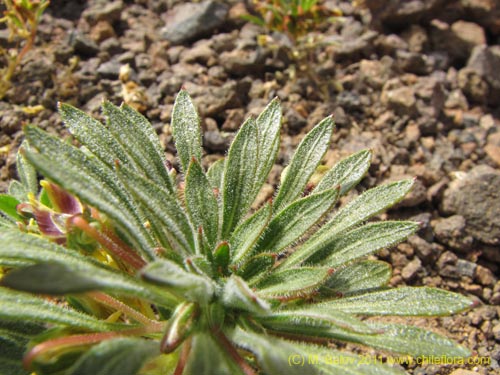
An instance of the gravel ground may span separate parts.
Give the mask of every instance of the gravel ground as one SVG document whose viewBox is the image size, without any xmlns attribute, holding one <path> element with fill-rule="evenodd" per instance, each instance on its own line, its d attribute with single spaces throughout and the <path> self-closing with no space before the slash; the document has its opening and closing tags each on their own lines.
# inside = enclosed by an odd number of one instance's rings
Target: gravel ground
<svg viewBox="0 0 500 375">
<path fill-rule="evenodd" d="M 57 101 L 68 102 L 100 118 L 99 105 L 104 98 L 118 104 L 125 100 L 148 117 L 160 135 L 169 159 L 176 163 L 169 125 L 174 98 L 183 85 L 195 100 L 203 121 L 205 154 L 204 162 L 212 161 L 223 155 L 240 124 L 250 114 L 258 114 L 275 95 L 281 99 L 285 121 L 281 152 L 261 200 L 266 198 L 298 142 L 319 120 L 333 112 L 337 127 L 324 164 L 331 166 L 342 157 L 367 147 L 375 151 L 371 169 L 358 188 L 359 192 L 382 182 L 415 176 L 417 186 L 407 198 L 383 218 L 408 218 L 422 222 L 422 229 L 405 243 L 376 255 L 395 267 L 391 285 L 429 285 L 460 292 L 478 301 L 479 307 L 450 318 L 413 319 L 414 323 L 456 339 L 490 364 L 450 365 L 409 365 L 408 370 L 416 375 L 448 374 L 459 375 L 500 373 L 500 283 L 498 279 L 500 260 L 500 128 L 500 38 L 500 6 L 496 0 L 396 0 L 388 2 L 365 0 L 365 8 L 355 7 L 348 1 L 326 1 L 327 6 L 341 9 L 344 17 L 321 30 L 324 43 L 316 48 L 308 72 L 314 81 L 303 74 L 293 78 L 285 70 L 292 64 L 285 50 L 286 38 L 281 35 L 268 36 L 279 45 L 257 43 L 264 30 L 241 19 L 246 10 L 243 2 L 236 1 L 112 0 L 52 0 L 39 28 L 37 44 L 25 57 L 5 98 L 0 103 L 0 192 L 6 191 L 10 179 L 15 178 L 14 154 L 22 139 L 22 123 L 32 123 L 51 132 L 66 135 L 57 112 Z M 7 33 L 0 29 L 0 46 L 8 46 Z"/>
</svg>

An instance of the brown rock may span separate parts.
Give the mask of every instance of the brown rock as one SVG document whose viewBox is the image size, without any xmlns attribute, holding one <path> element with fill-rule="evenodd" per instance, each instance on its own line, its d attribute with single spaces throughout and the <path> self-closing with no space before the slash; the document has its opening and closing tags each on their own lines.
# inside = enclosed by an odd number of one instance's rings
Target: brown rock
<svg viewBox="0 0 500 375">
<path fill-rule="evenodd" d="M 410 281 L 415 278 L 417 274 L 421 269 L 422 264 L 421 264 L 420 258 L 416 257 L 411 261 L 402 269 L 401 274 L 402 278 L 406 281 Z"/>
<path fill-rule="evenodd" d="M 487 144 L 484 148 L 485 151 L 488 156 L 499 166 L 500 166 L 500 132 L 499 132 L 488 135 Z"/>
<path fill-rule="evenodd" d="M 104 20 L 100 20 L 96 25 L 92 27 L 90 31 L 90 35 L 91 39 L 98 43 L 100 43 L 105 40 L 109 38 L 114 37 L 116 36 L 115 32 L 112 26 L 108 21 Z"/>
<path fill-rule="evenodd" d="M 459 20 L 451 25 L 451 30 L 453 38 L 451 43 L 448 43 L 453 46 L 453 52 L 457 55 L 463 58 L 467 58 L 475 46 L 480 45 L 486 45 L 486 37 L 483 28 L 475 23 Z"/>
<path fill-rule="evenodd" d="M 485 165 L 480 165 L 451 182 L 449 188 L 445 191 L 441 207 L 444 213 L 451 214 L 457 214 L 464 217 L 466 224 L 465 232 L 484 243 L 497 246 L 500 242 L 500 223 L 498 219 L 498 214 L 500 211 L 500 192 L 497 187 L 500 186 L 500 172 L 492 168 Z"/>
<path fill-rule="evenodd" d="M 433 227 L 436 239 L 441 243 L 458 250 L 463 251 L 470 250 L 474 241 L 472 236 L 466 234 L 466 221 L 464 217 L 459 215 L 453 215 L 453 216 L 435 221 Z"/>
<path fill-rule="evenodd" d="M 492 271 L 489 269 L 480 265 L 478 265 L 476 271 L 476 275 L 475 280 L 484 286 L 493 286 L 497 281 L 496 277 L 494 276 Z"/>
<path fill-rule="evenodd" d="M 384 84 L 389 78 L 390 74 L 390 70 L 392 63 L 392 59 L 386 57 L 386 63 L 381 61 L 371 60 L 361 60 L 359 70 L 360 79 L 365 82 L 370 86 L 374 88 L 381 88 Z"/>
<path fill-rule="evenodd" d="M 413 115 L 416 110 L 416 103 L 415 92 L 413 88 L 406 86 L 394 89 L 384 91 L 383 90 L 381 100 L 387 104 L 388 108 L 394 110 L 395 113 L 399 115 Z"/>
</svg>

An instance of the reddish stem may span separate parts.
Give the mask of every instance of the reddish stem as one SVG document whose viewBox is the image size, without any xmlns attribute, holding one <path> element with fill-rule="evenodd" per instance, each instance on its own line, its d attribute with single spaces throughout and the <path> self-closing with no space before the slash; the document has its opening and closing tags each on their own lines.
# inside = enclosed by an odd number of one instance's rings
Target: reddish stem
<svg viewBox="0 0 500 375">
<path fill-rule="evenodd" d="M 70 219 L 71 224 L 80 229 L 103 246 L 116 258 L 124 261 L 137 270 L 143 268 L 146 264 L 146 262 L 132 250 L 126 247 L 122 247 L 117 243 L 110 236 L 100 232 L 89 224 L 86 220 L 79 216 L 76 216 Z"/>
<path fill-rule="evenodd" d="M 241 369 L 245 375 L 257 375 L 253 368 L 242 358 L 234 346 L 224 334 L 221 330 L 212 329 L 212 333 L 226 352 L 234 361 Z"/>
<path fill-rule="evenodd" d="M 98 343 L 102 341 L 123 336 L 138 335 L 142 335 L 149 332 L 148 328 L 143 327 L 117 332 L 105 332 L 86 334 L 82 334 L 63 337 L 58 338 L 46 341 L 33 347 L 25 356 L 23 360 L 23 364 L 26 369 L 29 369 L 35 357 L 53 349 L 75 346 L 88 345 Z"/>
<path fill-rule="evenodd" d="M 173 375 L 182 375 L 182 374 L 187 363 L 188 358 L 191 348 L 191 340 L 186 340 L 182 347 L 178 362 Z"/>
<path fill-rule="evenodd" d="M 88 295 L 94 299 L 106 305 L 124 313 L 125 314 L 136 321 L 145 325 L 152 329 L 159 331 L 163 330 L 164 327 L 162 323 L 152 320 L 142 314 L 136 310 L 116 299 L 104 293 L 100 292 L 89 292 Z"/>
</svg>

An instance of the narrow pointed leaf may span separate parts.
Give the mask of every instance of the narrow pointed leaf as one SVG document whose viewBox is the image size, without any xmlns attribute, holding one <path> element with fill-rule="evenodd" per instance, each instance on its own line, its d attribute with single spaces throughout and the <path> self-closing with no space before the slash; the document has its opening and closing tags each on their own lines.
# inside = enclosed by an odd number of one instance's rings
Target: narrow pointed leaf
<svg viewBox="0 0 500 375">
<path fill-rule="evenodd" d="M 250 258 L 244 263 L 236 270 L 236 274 L 241 277 L 245 280 L 249 280 L 255 277 L 261 276 L 271 270 L 276 262 L 277 258 L 277 254 L 261 253 L 255 256 Z"/>
<path fill-rule="evenodd" d="M 132 160 L 138 172 L 157 184 L 162 187 L 166 188 L 169 192 L 173 192 L 173 187 L 172 182 L 165 164 L 165 157 L 158 156 L 158 148 L 153 145 L 158 142 L 157 138 L 145 133 L 145 130 L 141 128 L 146 125 L 151 128 L 150 124 L 144 121 L 138 122 L 133 121 L 137 116 L 132 117 L 130 108 L 126 110 L 115 106 L 111 103 L 106 101 L 103 104 L 103 110 L 104 114 L 107 118 L 107 124 L 110 130 Z"/>
<path fill-rule="evenodd" d="M 414 185 L 414 180 L 410 179 L 386 184 L 370 189 L 341 209 L 328 225 L 327 228 L 333 229 L 337 232 L 345 230 L 364 221 L 390 207 L 402 200 Z"/>
<path fill-rule="evenodd" d="M 190 164 L 187 173 L 185 181 L 185 191 L 184 191 L 187 209 L 192 224 L 194 228 L 202 227 L 205 236 L 210 248 L 213 248 L 217 239 L 218 229 L 218 205 L 211 186 L 206 176 L 197 160 L 193 159 Z"/>
<path fill-rule="evenodd" d="M 193 336 L 191 344 L 191 349 L 187 364 L 184 372 L 185 374 L 228 375 L 243 375 L 243 373 L 232 360 L 228 358 L 228 356 L 212 336 L 206 333 L 200 332 Z"/>
<path fill-rule="evenodd" d="M 187 171 L 191 160 L 194 156 L 197 160 L 201 160 L 202 154 L 202 139 L 200 125 L 200 121 L 194 104 L 187 92 L 185 90 L 181 90 L 176 98 L 173 110 L 171 123 L 175 144 L 183 171 Z"/>
<path fill-rule="evenodd" d="M 331 117 L 327 117 L 308 133 L 299 145 L 290 162 L 287 173 L 282 182 L 273 205 L 275 212 L 279 212 L 285 207 L 301 195 L 305 188 L 307 183 L 321 161 L 329 146 L 334 124 Z"/>
<path fill-rule="evenodd" d="M 96 279 L 88 276 L 84 273 L 73 270 L 63 264 L 57 263 L 40 263 L 30 266 L 17 269 L 11 271 L 1 279 L 0 285 L 14 289 L 37 294 L 62 295 L 69 293 L 79 293 L 99 289 L 103 285 Z"/>
<path fill-rule="evenodd" d="M 209 168 L 207 172 L 207 177 L 210 183 L 211 187 L 216 189 L 220 192 L 222 189 L 223 176 L 225 165 L 225 158 L 221 158 L 212 164 Z"/>
<path fill-rule="evenodd" d="M 59 104 L 59 113 L 65 125 L 71 133 L 80 143 L 84 145 L 97 157 L 111 168 L 117 159 L 121 164 L 131 167 L 134 165 L 130 156 L 114 136 L 110 130 L 100 122 L 79 109 L 67 104 Z"/>
<path fill-rule="evenodd" d="M 209 278 L 194 274 L 186 271 L 180 267 L 175 263 L 164 260 L 158 260 L 149 264 L 141 270 L 141 275 L 143 279 L 149 282 L 169 288 L 173 291 L 182 293 L 183 296 L 190 300 L 206 304 L 210 302 L 215 292 L 215 285 Z"/>
<path fill-rule="evenodd" d="M 276 271 L 267 276 L 256 285 L 258 289 L 258 295 L 265 297 L 277 297 L 292 298 L 305 296 L 313 292 L 321 286 L 331 274 L 332 270 L 327 268 L 301 267 L 303 268 L 292 269 L 281 271 Z"/>
<path fill-rule="evenodd" d="M 97 375 L 136 375 L 143 365 L 152 357 L 160 354 L 158 348 L 158 343 L 154 341 L 138 338 L 119 338 L 105 341 L 93 347 L 80 357 L 72 367 L 66 373 L 69 375 L 86 375 L 90 374 Z"/>
<path fill-rule="evenodd" d="M 80 150 L 56 138 L 50 136 L 36 127 L 26 126 L 25 133 L 31 147 L 36 148 L 38 152 L 26 150 L 26 157 L 43 175 L 70 193 L 78 197 L 80 201 L 94 207 L 111 218 L 122 231 L 134 248 L 138 249 L 145 258 L 154 259 L 152 238 L 144 227 L 136 208 L 130 196 L 119 182 L 115 173 L 104 164 L 95 158 L 91 158 Z"/>
<path fill-rule="evenodd" d="M 19 178 L 22 185 L 27 193 L 37 194 L 38 190 L 38 183 L 37 176 L 35 168 L 31 165 L 22 153 L 18 152 L 16 156 L 16 167 Z M 29 147 L 26 141 L 23 141 L 20 147 L 25 148 Z"/>
<path fill-rule="evenodd" d="M 318 263 L 332 267 L 336 267 L 379 250 L 396 244 L 404 240 L 419 229 L 419 224 L 414 222 L 400 221 L 386 221 L 382 222 L 370 223 L 359 228 L 353 230 L 343 235 L 339 235 L 338 238 L 330 243 L 328 248 L 323 251 L 316 253 L 310 258 L 306 262 L 311 264 Z"/>
<path fill-rule="evenodd" d="M 22 201 L 26 200 L 27 194 L 28 193 L 25 188 L 20 182 L 16 180 L 12 180 L 9 184 L 7 194 L 15 198 L 20 201 Z"/>
<path fill-rule="evenodd" d="M 192 231 L 185 213 L 174 196 L 165 189 L 138 175 L 131 171 L 124 168 L 119 168 L 119 174 L 123 176 L 122 180 L 132 194 L 141 205 L 146 212 L 150 222 L 160 223 L 164 226 L 164 230 L 170 242 L 169 244 L 172 248 L 181 253 L 188 254 L 194 252 L 194 241 Z"/>
<path fill-rule="evenodd" d="M 401 287 L 401 288 L 378 291 L 343 298 L 319 304 L 322 307 L 354 314 L 375 315 L 427 316 L 441 316 L 459 312 L 471 307 L 473 303 L 471 300 L 459 294 L 446 291 L 434 288 L 424 287 Z"/>
<path fill-rule="evenodd" d="M 16 321 L 0 320 L 0 375 L 9 375 L 13 374 L 20 375 L 28 375 L 33 372 L 23 369 L 22 361 L 29 341 L 35 336 L 41 333 L 46 329 L 43 325 L 35 323 L 23 321 Z"/>
<path fill-rule="evenodd" d="M 232 255 L 231 260 L 231 264 L 237 264 L 246 259 L 253 247 L 268 224 L 272 213 L 272 208 L 270 203 L 267 203 L 262 207 L 258 211 L 248 218 L 237 227 L 233 233 L 229 241 L 231 245 L 231 251 Z"/>
<path fill-rule="evenodd" d="M 306 358 L 302 350 L 289 341 L 271 337 L 272 336 L 259 334 L 246 330 L 236 328 L 231 335 L 231 339 L 240 347 L 253 353 L 255 356 L 259 365 L 265 374 L 276 374 L 299 375 L 307 374 L 312 375 L 320 374 L 319 369 L 305 360 L 304 363 L 297 365 L 290 365 L 290 359 L 292 355 L 296 355 L 300 357 Z"/>
<path fill-rule="evenodd" d="M 391 183 L 370 189 L 339 210 L 335 216 L 327 222 L 314 234 L 296 251 L 281 264 L 282 267 L 293 267 L 303 262 L 317 252 L 327 251 L 333 242 L 337 239 L 339 234 L 344 232 L 363 222 L 398 202 L 408 193 L 413 185 L 413 180 L 403 180 L 397 182 Z"/>
<path fill-rule="evenodd" d="M 333 325 L 342 329 L 360 333 L 371 334 L 378 332 L 354 316 L 349 314 L 313 305 L 302 308 L 280 311 L 257 318 L 260 323 L 273 330 L 316 337 L 328 337 L 326 333 Z"/>
<path fill-rule="evenodd" d="M 214 279 L 214 272 L 212 263 L 208 261 L 206 257 L 202 255 L 196 255 L 186 259 L 185 264 L 187 268 L 190 271 L 200 275 L 204 275 Z M 177 264 L 182 265 L 182 262 Z"/>
<path fill-rule="evenodd" d="M 257 243 L 255 252 L 264 252 L 277 253 L 296 241 L 308 230 L 326 214 L 335 203 L 338 197 L 338 188 L 334 188 L 317 194 L 313 194 L 298 200 L 288 206 L 272 219 L 262 237 Z"/>
<path fill-rule="evenodd" d="M 377 335 L 361 335 L 352 337 L 353 341 L 373 347 L 398 353 L 407 354 L 416 357 L 426 356 L 456 358 L 465 358 L 470 356 L 470 351 L 451 340 L 443 336 L 430 332 L 427 330 L 411 326 L 379 323 L 370 323 L 373 328 L 385 332 Z"/>
<path fill-rule="evenodd" d="M 368 170 L 371 161 L 372 153 L 370 150 L 362 150 L 342 160 L 326 173 L 313 192 L 318 192 L 338 186 L 340 186 L 340 196 L 344 195 L 356 185 L 361 180 Z"/>
<path fill-rule="evenodd" d="M 281 124 L 281 108 L 279 99 L 275 98 L 271 102 L 257 118 L 256 122 L 258 130 L 258 151 L 259 149 L 253 195 L 257 195 L 265 181 L 273 165 L 278 153 L 279 147 L 279 139 Z"/>
<path fill-rule="evenodd" d="M 258 153 L 257 138 L 257 132 L 255 120 L 249 118 L 243 125 L 236 136 L 229 150 L 225 165 L 222 197 L 223 205 L 221 239 L 228 239 L 232 231 L 247 212 L 253 200 L 254 186 L 256 171 L 256 161 Z"/>
<path fill-rule="evenodd" d="M 98 320 L 90 316 L 34 296 L 0 287 L 0 304 L 2 307 L 0 310 L 0 319 L 11 321 L 22 321 L 48 323 L 58 324 L 83 329 L 97 331 L 106 331 L 113 325 Z"/>
<path fill-rule="evenodd" d="M 223 272 L 224 274 L 226 272 L 229 264 L 230 256 L 230 247 L 228 243 L 229 242 L 224 241 L 219 244 L 218 245 L 214 251 L 213 256 L 213 262 L 215 266 L 218 270 Z"/>
<path fill-rule="evenodd" d="M 144 144 L 149 148 L 148 152 L 151 160 L 155 163 L 157 171 L 161 174 L 163 180 L 171 187 L 174 187 L 166 167 L 167 161 L 164 150 L 160 142 L 160 140 L 155 130 L 151 124 L 146 118 L 133 108 L 126 104 L 122 104 L 120 109 L 125 116 L 130 119 L 130 120 L 140 134 Z M 167 176 L 164 176 L 166 172 Z M 167 186 L 169 190 L 171 189 Z"/>
<path fill-rule="evenodd" d="M 27 262 L 32 264 L 44 262 L 56 263 L 60 272 L 65 272 L 61 276 L 63 280 L 67 280 L 72 275 L 83 284 L 83 280 L 90 284 L 89 277 L 97 284 L 99 289 L 108 290 L 123 294 L 135 296 L 151 300 L 169 307 L 177 301 L 164 292 L 159 292 L 154 288 L 148 287 L 138 280 L 109 268 L 89 257 L 84 256 L 75 251 L 64 248 L 39 237 L 14 230 L 0 231 L 0 265 L 11 263 L 15 261 Z M 57 274 L 46 272 L 47 281 L 39 280 L 43 284 L 39 286 L 48 288 L 53 287 L 58 283 Z M 34 288 L 38 287 L 37 285 L 30 285 Z M 42 265 L 38 269 L 44 270 Z M 63 285 L 56 288 L 64 288 Z M 43 276 L 38 273 L 38 277 Z M 27 283 L 27 287 L 31 286 Z"/>
<path fill-rule="evenodd" d="M 324 285 L 321 291 L 323 295 L 331 295 L 340 294 L 344 296 L 355 293 L 379 288 L 385 286 L 389 281 L 392 274 L 392 269 L 390 265 L 381 261 L 366 260 L 350 264 L 345 267 L 335 271 L 328 281 Z"/>
<path fill-rule="evenodd" d="M 267 314 L 270 310 L 270 306 L 266 301 L 258 297 L 252 290 L 244 280 L 237 276 L 233 275 L 227 280 L 222 293 L 222 301 L 225 306 L 231 309 L 236 309 L 250 312 L 258 315 Z"/>
</svg>

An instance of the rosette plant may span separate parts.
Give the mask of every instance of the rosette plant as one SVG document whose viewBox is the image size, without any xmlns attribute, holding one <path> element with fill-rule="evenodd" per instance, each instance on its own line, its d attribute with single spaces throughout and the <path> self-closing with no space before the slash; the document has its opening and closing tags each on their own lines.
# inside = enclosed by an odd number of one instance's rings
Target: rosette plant
<svg viewBox="0 0 500 375">
<path fill-rule="evenodd" d="M 65 142 L 32 125 L 24 128 L 26 139 L 19 152 L 17 162 L 20 181 L 12 181 L 8 194 L 1 195 L 0 262 L 2 270 L 0 293 L 0 375 L 40 375 L 269 374 L 401 374 L 403 370 L 379 364 L 365 365 L 357 356 L 333 349 L 331 342 L 349 342 L 413 356 L 426 355 L 468 356 L 468 351 L 447 338 L 412 326 L 383 322 L 370 316 L 397 315 L 439 316 L 461 311 L 471 306 L 471 301 L 461 295 L 426 287 L 388 289 L 391 267 L 384 262 L 366 259 L 366 255 L 404 240 L 419 228 L 418 223 L 406 221 L 367 221 L 403 198 L 413 186 L 413 180 L 393 182 L 366 191 L 339 209 L 336 202 L 362 179 L 370 165 L 371 151 L 361 151 L 337 163 L 314 187 L 310 180 L 328 148 L 334 125 L 331 116 L 323 120 L 304 137 L 285 170 L 273 199 L 256 208 L 252 206 L 278 155 L 281 118 L 280 102 L 274 99 L 256 119 L 248 118 L 239 130 L 225 158 L 205 169 L 202 165 L 202 136 L 199 117 L 188 94 L 181 90 L 174 105 L 171 126 L 178 154 L 179 175 L 167 159 L 153 128 L 144 117 L 126 105 L 120 107 L 104 102 L 105 125 L 68 105 L 60 105 L 60 115 L 76 140 Z M 36 172 L 43 176 L 39 190 Z"/>
</svg>

